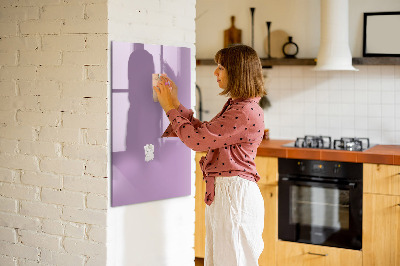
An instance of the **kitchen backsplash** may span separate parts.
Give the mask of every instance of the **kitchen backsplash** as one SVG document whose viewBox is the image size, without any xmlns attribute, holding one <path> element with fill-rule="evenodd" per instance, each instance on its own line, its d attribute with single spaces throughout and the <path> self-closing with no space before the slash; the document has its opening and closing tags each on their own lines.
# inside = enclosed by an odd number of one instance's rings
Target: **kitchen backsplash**
<svg viewBox="0 0 400 266">
<path fill-rule="evenodd" d="M 326 71 L 318 72 L 312 70 L 313 66 L 275 66 L 271 69 L 263 69 L 266 76 L 265 82 L 271 106 L 268 110 L 264 110 L 265 120 L 265 127 L 270 129 L 270 137 L 276 139 L 292 139 L 305 135 L 326 135 L 334 138 L 347 137 L 369 137 L 372 144 L 400 144 L 400 66 L 378 66 L 354 65 L 360 71 Z M 203 113 L 202 120 L 209 121 L 219 112 L 226 101 L 227 97 L 218 95 L 221 91 L 213 74 L 215 66 L 197 66 L 196 71 L 196 83 L 201 88 L 202 102 Z M 198 117 L 198 106 L 196 107 L 196 117 Z M 197 93 L 197 106 L 200 100 Z"/>
</svg>

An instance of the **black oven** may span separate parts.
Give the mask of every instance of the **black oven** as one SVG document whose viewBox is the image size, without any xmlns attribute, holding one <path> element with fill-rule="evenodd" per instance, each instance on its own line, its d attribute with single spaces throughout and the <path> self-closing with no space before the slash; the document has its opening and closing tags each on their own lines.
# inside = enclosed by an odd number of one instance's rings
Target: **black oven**
<svg viewBox="0 0 400 266">
<path fill-rule="evenodd" d="M 310 160 L 289 159 L 279 158 L 278 163 L 279 180 L 278 207 L 278 238 L 282 240 L 351 249 L 362 250 L 362 179 L 363 171 L 362 164 L 356 163 Z"/>
</svg>

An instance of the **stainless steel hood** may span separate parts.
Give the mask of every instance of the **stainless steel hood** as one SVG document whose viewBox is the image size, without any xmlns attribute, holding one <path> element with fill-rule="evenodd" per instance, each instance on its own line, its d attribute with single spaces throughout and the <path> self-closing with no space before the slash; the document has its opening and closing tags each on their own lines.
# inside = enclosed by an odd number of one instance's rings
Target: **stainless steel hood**
<svg viewBox="0 0 400 266">
<path fill-rule="evenodd" d="M 349 15 L 348 0 L 321 0 L 321 34 L 319 51 L 317 59 L 317 64 L 314 70 L 319 71 L 342 70 L 359 71 L 352 66 L 352 57 L 349 46 L 349 37 L 348 39 L 349 31 Z"/>
</svg>

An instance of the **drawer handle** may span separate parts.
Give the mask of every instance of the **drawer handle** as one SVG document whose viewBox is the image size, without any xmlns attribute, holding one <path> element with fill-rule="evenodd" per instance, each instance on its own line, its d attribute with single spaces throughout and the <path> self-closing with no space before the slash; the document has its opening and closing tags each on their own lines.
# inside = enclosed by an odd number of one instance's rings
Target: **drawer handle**
<svg viewBox="0 0 400 266">
<path fill-rule="evenodd" d="M 328 254 L 322 254 L 318 253 L 308 252 L 308 254 L 313 255 L 324 256 L 328 256 Z"/>
</svg>

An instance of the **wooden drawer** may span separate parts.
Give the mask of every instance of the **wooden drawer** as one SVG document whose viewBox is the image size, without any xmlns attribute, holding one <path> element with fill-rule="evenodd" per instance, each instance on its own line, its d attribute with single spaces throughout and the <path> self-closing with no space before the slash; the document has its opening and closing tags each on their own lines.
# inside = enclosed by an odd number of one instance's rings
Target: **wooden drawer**
<svg viewBox="0 0 400 266">
<path fill-rule="evenodd" d="M 362 266 L 362 251 L 321 246 L 283 241 L 278 241 L 277 254 L 277 265 L 280 266 L 325 266 Z"/>
<path fill-rule="evenodd" d="M 395 165 L 373 164 L 366 164 L 366 162 L 363 166 L 363 193 L 371 193 L 391 195 L 400 195 L 400 166 Z"/>
</svg>

